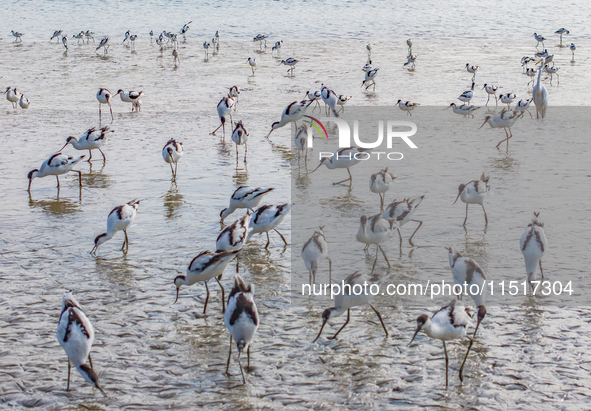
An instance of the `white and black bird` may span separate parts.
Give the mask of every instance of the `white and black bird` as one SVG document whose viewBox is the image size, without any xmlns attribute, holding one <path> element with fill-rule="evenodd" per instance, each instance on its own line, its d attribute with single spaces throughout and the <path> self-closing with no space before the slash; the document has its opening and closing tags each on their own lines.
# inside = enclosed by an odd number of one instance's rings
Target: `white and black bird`
<svg viewBox="0 0 591 411">
<path fill-rule="evenodd" d="M 463 224 L 465 227 L 468 215 L 468 208 L 469 204 L 480 204 L 483 210 L 486 226 L 488 224 L 488 220 L 484 205 L 485 196 L 490 189 L 489 182 L 490 177 L 483 172 L 479 180 L 473 180 L 465 184 L 460 184 L 458 188 L 458 194 L 455 201 L 452 205 L 456 203 L 459 198 L 460 200 L 466 204 L 466 216 Z"/>
<path fill-rule="evenodd" d="M 487 100 L 486 104 L 487 106 L 491 95 L 495 97 L 495 102 L 498 106 L 498 101 L 497 99 L 496 92 L 499 88 L 500 87 L 491 84 L 487 84 L 485 83 L 483 87 L 483 90 L 485 90 L 487 94 Z"/>
<path fill-rule="evenodd" d="M 287 58 L 289 59 L 281 60 L 280 64 L 282 64 L 290 67 L 287 72 L 291 72 L 291 75 L 293 75 L 293 72 L 295 68 L 295 65 L 300 61 L 294 58 Z"/>
<path fill-rule="evenodd" d="M 347 103 L 352 97 L 353 96 L 339 95 L 337 99 L 337 105 L 341 107 L 339 111 L 339 113 L 344 112 L 344 108 Z"/>
<path fill-rule="evenodd" d="M 267 47 L 266 42 L 267 37 L 268 39 L 268 35 L 261 34 L 257 34 L 253 39 L 253 42 L 259 41 L 260 45 L 260 49 L 262 49 L 263 45 L 263 41 L 265 49 Z"/>
<path fill-rule="evenodd" d="M 245 186 L 241 186 L 235 190 L 230 199 L 230 202 L 228 208 L 223 209 L 220 213 L 221 222 L 223 223 L 224 219 L 238 209 L 247 209 L 253 211 L 260 203 L 265 195 L 274 190 L 274 188 L 253 188 Z"/>
<path fill-rule="evenodd" d="M 254 75 L 257 68 L 257 66 L 256 59 L 249 57 L 247 60 L 247 61 L 251 68 L 252 72 L 253 76 Z"/>
<path fill-rule="evenodd" d="M 205 54 L 205 58 L 207 59 L 208 57 L 209 47 L 210 49 L 211 45 L 209 42 L 205 41 L 203 42 L 203 46 Z"/>
<path fill-rule="evenodd" d="M 22 95 L 17 91 L 17 87 L 13 88 L 9 86 L 3 94 L 7 95 L 6 96 L 6 99 L 12 104 L 13 108 L 17 108 L 17 105 L 20 99 L 20 95 Z"/>
<path fill-rule="evenodd" d="M 98 375 L 94 370 L 90 353 L 94 339 L 94 328 L 70 290 L 63 295 L 62 300 L 62 306 L 57 328 L 57 337 L 58 341 L 64 350 L 68 358 L 68 367 L 67 392 L 70 388 L 70 379 L 71 365 L 73 365 L 84 379 L 102 392 L 106 397 L 106 394 L 99 384 L 99 379 Z"/>
<path fill-rule="evenodd" d="M 41 168 L 32 170 L 28 174 L 28 178 L 29 182 L 28 187 L 28 191 L 30 192 L 31 185 L 33 178 L 41 178 L 52 175 L 56 176 L 58 190 L 60 186 L 59 176 L 67 173 L 71 171 L 79 174 L 79 187 L 82 188 L 81 172 L 72 168 L 86 156 L 74 157 L 68 156 L 59 152 L 54 154 L 42 163 Z"/>
<path fill-rule="evenodd" d="M 64 35 L 61 40 L 62 40 L 62 43 L 66 50 L 68 50 L 68 42 L 67 35 Z"/>
<path fill-rule="evenodd" d="M 90 254 L 96 254 L 98 247 L 107 241 L 113 238 L 114 235 L 119 231 L 124 231 L 125 239 L 122 246 L 121 251 L 127 254 L 129 243 L 127 230 L 134 220 L 136 216 L 139 206 L 140 200 L 134 199 L 126 204 L 115 207 L 109 214 L 107 220 L 107 231 L 97 236 L 94 241 L 94 246 Z"/>
<path fill-rule="evenodd" d="M 317 90 L 318 91 L 312 91 L 314 92 L 308 91 L 306 93 L 306 98 L 307 98 L 313 102 L 316 102 L 316 104 L 313 109 L 312 112 L 314 112 L 315 108 L 318 107 L 320 111 L 320 106 L 319 101 L 322 97 L 322 96 L 321 92 Z"/>
<path fill-rule="evenodd" d="M 506 134 L 506 138 L 502 140 L 497 144 L 496 148 L 498 148 L 502 142 L 507 142 L 507 149 L 508 151 L 509 139 L 513 137 L 512 133 L 511 128 L 515 123 L 519 119 L 523 116 L 523 111 L 514 111 L 503 109 L 502 111 L 494 116 L 486 116 L 483 123 L 479 129 L 488 123 L 491 128 L 502 128 Z"/>
<path fill-rule="evenodd" d="M 548 245 L 543 223 L 539 219 L 539 212 L 534 212 L 531 222 L 527 227 L 520 239 L 520 248 L 524 258 L 528 280 L 531 288 L 533 289 L 532 281 L 535 281 L 536 275 L 536 271 L 539 265 L 541 276 L 541 281 L 543 281 L 544 277 L 541 260 L 544 255 Z"/>
<path fill-rule="evenodd" d="M 18 32 L 13 31 L 15 30 L 11 30 L 11 34 L 15 37 L 15 42 L 22 42 L 22 36 L 24 36 L 24 33 Z"/>
<path fill-rule="evenodd" d="M 62 34 L 62 30 L 55 30 L 49 41 L 50 43 L 55 37 L 59 43 L 59 38 Z"/>
<path fill-rule="evenodd" d="M 388 172 L 388 166 L 386 168 L 377 173 L 371 175 L 369 183 L 369 187 L 370 191 L 374 193 L 378 193 L 380 197 L 380 212 L 384 211 L 383 210 L 384 202 L 385 198 L 385 194 L 389 189 L 396 177 L 394 174 Z"/>
<path fill-rule="evenodd" d="M 28 98 L 23 95 L 25 94 L 20 94 L 20 96 L 18 104 L 21 108 L 22 109 L 28 109 L 30 105 L 30 102 Z"/>
<path fill-rule="evenodd" d="M 419 224 L 409 239 L 409 244 L 414 247 L 412 239 L 422 225 L 424 221 L 413 219 L 415 213 L 424 198 L 424 195 L 416 198 L 406 198 L 401 201 L 394 200 L 392 203 L 387 206 L 382 215 L 382 217 L 388 220 L 392 220 L 397 224 L 400 240 L 400 248 L 402 245 L 402 238 L 400 228 L 408 222 L 411 221 Z"/>
<path fill-rule="evenodd" d="M 445 110 L 452 108 L 454 113 L 465 116 L 464 117 L 464 118 L 468 118 L 470 117 L 474 118 L 474 114 L 473 113 L 481 107 L 474 106 L 469 104 L 456 105 L 455 103 L 451 103 Z"/>
<path fill-rule="evenodd" d="M 537 48 L 540 43 L 542 43 L 542 47 L 546 47 L 544 46 L 544 42 L 546 39 L 541 35 L 536 34 L 538 33 L 534 33 L 533 36 L 536 40 L 537 41 L 536 48 Z"/>
<path fill-rule="evenodd" d="M 282 46 L 283 41 L 282 40 L 280 41 L 276 41 L 275 45 L 272 48 L 272 53 L 276 51 L 278 56 L 280 52 L 280 50 Z"/>
<path fill-rule="evenodd" d="M 112 96 L 110 91 L 108 89 L 104 88 L 99 88 L 96 95 L 96 99 L 98 100 L 99 104 L 99 121 L 101 121 L 102 117 L 102 105 L 106 103 L 109 107 L 112 119 L 112 123 L 114 119 L 111 104 L 111 100 Z"/>
<path fill-rule="evenodd" d="M 191 21 L 185 24 L 184 24 L 179 33 L 179 34 L 183 35 L 183 39 L 186 40 L 186 34 L 190 28 L 190 24 L 193 22 Z"/>
<path fill-rule="evenodd" d="M 250 347 L 259 325 L 259 317 L 256 304 L 254 300 L 254 293 L 255 289 L 254 284 L 246 285 L 242 278 L 236 274 L 234 286 L 231 291 L 228 300 L 228 306 L 224 316 L 224 323 L 230 335 L 230 347 L 226 370 L 226 374 L 228 374 L 232 351 L 232 340 L 235 340 L 238 353 L 238 361 L 243 381 L 243 383 L 246 383 L 244 374 L 240 359 L 243 352 L 247 351 L 247 369 L 250 368 Z"/>
<path fill-rule="evenodd" d="M 321 86 L 321 97 L 325 104 L 326 110 L 325 109 L 326 114 L 330 116 L 331 111 L 335 117 L 339 117 L 339 116 L 336 110 L 336 106 L 338 105 L 338 96 L 333 90 L 329 89 L 323 84 Z"/>
<path fill-rule="evenodd" d="M 469 90 L 464 91 L 458 98 L 459 100 L 469 104 L 471 100 L 474 96 L 474 90 L 475 84 L 473 80 L 472 82 L 471 89 Z"/>
<path fill-rule="evenodd" d="M 303 100 L 299 102 L 295 101 L 289 104 L 283 111 L 281 115 L 281 121 L 272 123 L 270 132 L 267 134 L 266 138 L 270 138 L 269 137 L 273 131 L 286 125 L 292 122 L 296 122 L 301 119 L 305 114 L 308 107 L 312 104 L 312 100 Z"/>
<path fill-rule="evenodd" d="M 480 66 L 476 66 L 472 65 L 472 67 L 468 62 L 466 65 L 466 69 L 469 73 L 473 74 L 472 79 L 473 83 L 474 82 L 476 73 L 479 67 Z"/>
<path fill-rule="evenodd" d="M 126 92 L 121 89 L 119 89 L 115 95 L 113 97 L 119 95 L 121 100 L 122 101 L 127 103 L 133 103 L 139 99 L 143 96 L 143 91 L 138 92 L 136 91 L 130 91 Z M 134 110 L 133 105 L 133 104 L 132 105 L 132 111 Z"/>
<path fill-rule="evenodd" d="M 316 342 L 321 335 L 323 329 L 329 320 L 347 312 L 347 319 L 341 328 L 332 336 L 327 339 L 335 339 L 350 321 L 350 309 L 357 306 L 369 305 L 378 317 L 384 330 L 386 337 L 389 335 L 381 315 L 371 303 L 372 295 L 368 289 L 374 284 L 378 284 L 380 281 L 379 277 L 375 275 L 366 275 L 356 272 L 346 277 L 343 282 L 343 286 L 338 294 L 334 298 L 334 302 L 335 306 L 325 309 L 322 315 L 323 322 L 320 330 L 313 342 Z M 361 285 L 361 292 L 353 292 L 353 287 Z M 370 287 L 363 287 L 364 284 L 369 284 Z"/>
<path fill-rule="evenodd" d="M 323 232 L 324 226 L 320 226 L 318 230 L 315 230 L 312 236 L 307 240 L 302 249 L 301 256 L 309 272 L 309 284 L 315 284 L 316 274 L 319 266 L 323 259 L 327 259 L 329 263 L 329 280 L 328 284 L 332 284 L 332 262 L 328 255 L 328 245 L 324 231 Z"/>
<path fill-rule="evenodd" d="M 533 100 L 534 99 L 529 99 L 523 100 L 522 98 L 517 104 L 513 110 L 519 112 L 523 113 L 527 111 L 530 115 L 530 118 L 534 118 L 533 117 L 530 111 L 529 113 L 529 108 Z"/>
<path fill-rule="evenodd" d="M 415 108 L 421 104 L 417 103 L 413 103 L 409 101 L 403 102 L 402 100 L 398 100 L 397 104 L 400 110 L 405 111 L 408 115 L 412 116 L 412 115 L 411 111 L 415 109 Z"/>
<path fill-rule="evenodd" d="M 130 38 L 131 32 L 130 30 L 127 30 L 125 34 L 125 37 L 122 43 L 123 44 Z"/>
<path fill-rule="evenodd" d="M 446 342 L 452 340 L 464 338 L 466 335 L 467 328 L 470 322 L 470 318 L 462 302 L 453 300 L 448 305 L 442 308 L 434 314 L 430 319 L 428 315 L 423 314 L 417 318 L 417 327 L 409 346 L 413 342 L 419 332 L 422 331 L 429 337 L 442 341 L 445 355 L 446 377 L 446 389 L 448 386 L 448 378 L 449 360 L 446 347 Z M 462 372 L 465 361 L 472 345 L 470 344 L 460 371 L 460 380 L 463 380 Z"/>
<path fill-rule="evenodd" d="M 203 282 L 205 286 L 207 294 L 204 304 L 203 314 L 205 315 L 210 295 L 210 292 L 207 284 L 210 279 L 214 278 L 220 287 L 222 294 L 222 312 L 225 312 L 225 295 L 223 286 L 220 281 L 225 270 L 229 264 L 236 256 L 239 250 L 232 251 L 224 251 L 213 253 L 209 251 L 203 251 L 192 260 L 187 269 L 186 275 L 180 275 L 176 277 L 173 282 L 176 287 L 176 298 L 174 304 L 178 301 L 180 286 L 191 286 L 199 282 Z"/>
<path fill-rule="evenodd" d="M 378 257 L 378 251 L 381 251 L 384 258 L 389 268 L 390 264 L 384 249 L 380 246 L 389 238 L 394 226 L 394 221 L 383 218 L 381 214 L 378 214 L 373 216 L 368 217 L 365 215 L 360 216 L 360 223 L 356 237 L 357 241 L 365 244 L 364 250 L 367 251 L 371 245 L 376 245 L 376 254 L 372 269 L 372 274 L 375 269 Z"/>
<path fill-rule="evenodd" d="M 175 67 L 179 65 L 180 65 L 180 60 L 179 53 L 177 49 L 173 49 L 172 53 L 173 57 L 173 62 L 175 66 Z"/>
<path fill-rule="evenodd" d="M 575 59 L 575 57 L 576 45 L 574 43 L 571 43 L 569 47 L 572 53 L 572 61 L 576 60 Z"/>
<path fill-rule="evenodd" d="M 64 149 L 69 143 L 77 150 L 89 150 L 89 157 L 87 161 L 90 162 L 92 158 L 92 149 L 98 149 L 102 155 L 103 159 L 103 163 L 107 161 L 105 155 L 100 148 L 106 143 L 108 134 L 113 132 L 108 125 L 100 128 L 93 127 L 85 131 L 78 139 L 73 136 L 68 137 L 65 144 L 60 151 Z"/>
<path fill-rule="evenodd" d="M 244 216 L 230 225 L 223 229 L 216 239 L 216 252 L 225 251 L 240 251 L 247 241 L 249 230 L 250 232 L 250 222 L 252 215 L 250 209 Z"/>
<path fill-rule="evenodd" d="M 504 104 L 507 104 L 507 110 L 510 110 L 510 104 L 512 104 L 516 98 L 517 97 L 516 94 L 512 93 L 508 93 L 504 94 L 500 94 L 499 96 L 499 100 Z"/>
<path fill-rule="evenodd" d="M 375 88 L 376 84 L 375 79 L 377 76 L 379 69 L 380 68 L 375 68 L 365 73 L 365 78 L 363 82 L 362 83 L 361 87 L 366 86 L 366 90 L 373 85 L 373 91 L 375 91 Z"/>
<path fill-rule="evenodd" d="M 485 299 L 487 295 L 486 280 L 484 272 L 480 265 L 475 260 L 463 256 L 458 250 L 456 246 L 446 248 L 454 282 L 462 288 L 463 292 L 458 298 L 462 299 L 463 295 L 469 295 L 473 300 L 478 310 L 477 319 L 477 324 L 473 335 L 475 336 L 480 324 L 486 315 Z"/>
<path fill-rule="evenodd" d="M 415 63 L 418 56 L 410 54 L 407 59 L 407 62 L 403 64 L 404 67 L 409 66 L 408 68 L 411 72 L 412 71 L 416 68 L 416 64 Z"/>
<path fill-rule="evenodd" d="M 352 185 L 352 176 L 350 170 L 350 168 L 362 161 L 363 156 L 359 154 L 365 153 L 369 156 L 368 151 L 372 149 L 367 149 L 355 147 L 350 147 L 346 148 L 342 148 L 337 151 L 330 157 L 322 157 L 318 166 L 309 174 L 313 173 L 324 164 L 329 170 L 346 168 L 350 178 L 337 182 L 333 183 L 333 185 L 341 184 L 349 180 Z"/>
<path fill-rule="evenodd" d="M 569 30 L 568 30 L 564 28 L 561 28 L 554 33 L 560 35 L 560 47 L 562 47 L 562 39 L 563 35 L 568 35 L 570 33 Z"/>
<path fill-rule="evenodd" d="M 259 234 L 266 233 L 267 237 L 267 242 L 264 249 L 267 249 L 270 243 L 269 232 L 274 231 L 280 236 L 286 247 L 288 244 L 284 236 L 277 230 L 277 226 L 283 221 L 292 208 L 292 204 L 286 203 L 287 204 L 273 205 L 264 205 L 258 208 L 251 217 L 249 226 L 250 230 L 246 240 L 247 243 L 254 234 Z"/>
<path fill-rule="evenodd" d="M 97 53 L 100 48 L 103 48 L 103 52 L 105 56 L 108 53 L 109 45 L 110 47 L 109 42 L 110 38 L 109 37 L 106 37 L 102 38 L 99 44 L 95 50 Z"/>
<path fill-rule="evenodd" d="M 178 142 L 174 139 L 170 139 L 165 145 L 162 150 L 162 156 L 165 162 L 170 164 L 173 180 L 176 180 L 178 162 L 182 157 L 184 152 L 182 143 Z M 172 167 L 174 163 L 174 168 Z"/>
<path fill-rule="evenodd" d="M 243 125 L 242 121 L 238 121 L 234 130 L 232 134 L 232 139 L 235 144 L 236 150 L 236 161 L 238 162 L 238 145 L 244 145 L 245 147 L 244 157 L 244 161 L 246 161 L 246 156 L 248 148 L 247 147 L 247 143 L 249 136 L 247 129 Z"/>
<path fill-rule="evenodd" d="M 225 138 L 225 129 L 226 117 L 230 116 L 231 124 L 232 129 L 233 127 L 232 113 L 235 105 L 235 100 L 228 96 L 221 99 L 217 106 L 217 113 L 221 123 L 211 134 L 214 135 L 221 127 L 223 130 L 223 138 Z"/>
</svg>

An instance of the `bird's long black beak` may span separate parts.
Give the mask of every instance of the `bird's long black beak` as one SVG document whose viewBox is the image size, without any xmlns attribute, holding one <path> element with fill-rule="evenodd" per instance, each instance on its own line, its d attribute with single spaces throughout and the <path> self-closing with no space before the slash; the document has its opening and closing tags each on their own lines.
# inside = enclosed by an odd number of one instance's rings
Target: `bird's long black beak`
<svg viewBox="0 0 591 411">
<path fill-rule="evenodd" d="M 173 304 L 177 304 L 176 303 L 178 300 L 180 287 L 177 287 L 176 299 L 175 300 Z"/>
<path fill-rule="evenodd" d="M 314 173 L 318 168 L 321 168 L 319 167 L 323 165 L 321 164 L 323 163 L 319 164 L 319 166 L 314 169 L 314 170 L 309 173 L 310 174 Z"/>
<path fill-rule="evenodd" d="M 460 193 L 459 193 L 454 202 L 452 205 L 452 206 L 455 205 L 455 204 L 460 196 L 462 194 Z"/>
<path fill-rule="evenodd" d="M 410 342 L 409 345 L 410 346 L 419 332 L 421 331 L 421 325 L 418 325 L 413 336 L 413 337 Z"/>
<path fill-rule="evenodd" d="M 329 319 L 324 319 L 320 330 L 317 336 L 313 341 L 313 343 L 317 341 L 319 337 L 320 337 L 324 327 L 328 320 Z"/>
<path fill-rule="evenodd" d="M 477 129 L 480 129 L 486 124 L 488 120 L 483 121 L 485 122 Z"/>
</svg>

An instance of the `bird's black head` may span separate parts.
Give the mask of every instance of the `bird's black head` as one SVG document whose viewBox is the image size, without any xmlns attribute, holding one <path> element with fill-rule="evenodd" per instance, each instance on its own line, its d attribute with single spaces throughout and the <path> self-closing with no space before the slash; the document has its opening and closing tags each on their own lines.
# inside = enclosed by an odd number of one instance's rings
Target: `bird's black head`
<svg viewBox="0 0 591 411">
<path fill-rule="evenodd" d="M 325 322 L 331 317 L 331 313 L 334 311 L 333 308 L 328 308 L 326 309 L 325 309 L 322 315 L 323 321 Z"/>
<path fill-rule="evenodd" d="M 483 305 L 482 305 L 478 307 L 478 322 L 481 322 L 484 318 L 487 312 L 486 309 L 487 308 Z"/>
<path fill-rule="evenodd" d="M 99 235 L 95 238 L 94 242 L 96 246 L 99 242 L 101 238 L 106 236 L 108 234 L 104 233 L 103 233 Z"/>
<path fill-rule="evenodd" d="M 124 93 L 125 92 L 121 89 L 119 89 L 116 94 Z"/>
<path fill-rule="evenodd" d="M 428 315 L 424 314 L 421 314 L 417 319 L 417 327 L 422 327 L 426 323 L 429 318 Z"/>
<path fill-rule="evenodd" d="M 27 178 L 30 180 L 32 180 L 33 176 L 34 173 L 40 171 L 37 169 L 33 169 L 35 170 L 31 170 L 28 174 Z"/>
<path fill-rule="evenodd" d="M 458 187 L 458 192 L 461 194 L 464 190 L 466 186 L 465 184 L 460 184 Z"/>
</svg>

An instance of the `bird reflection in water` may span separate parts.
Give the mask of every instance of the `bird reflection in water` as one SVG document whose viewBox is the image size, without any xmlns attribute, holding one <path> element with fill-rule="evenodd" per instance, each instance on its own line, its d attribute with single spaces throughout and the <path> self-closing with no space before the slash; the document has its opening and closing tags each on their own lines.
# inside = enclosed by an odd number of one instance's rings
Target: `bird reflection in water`
<svg viewBox="0 0 591 411">
<path fill-rule="evenodd" d="M 165 211 L 165 218 L 169 219 L 173 219 L 181 216 L 180 211 L 184 203 L 184 197 L 179 191 L 176 182 L 173 181 L 170 188 L 167 192 L 163 197 L 163 203 Z"/>
<path fill-rule="evenodd" d="M 45 212 L 52 215 L 56 216 L 72 214 L 81 211 L 80 207 L 81 199 L 81 191 L 80 196 L 76 202 L 71 199 L 65 198 L 60 199 L 59 192 L 60 194 L 59 188 L 58 188 L 55 200 L 34 200 L 29 192 L 29 206 L 32 208 L 40 208 Z"/>
<path fill-rule="evenodd" d="M 89 165 L 89 171 L 87 174 L 83 174 L 83 185 L 88 188 L 105 189 L 111 187 L 111 182 L 109 174 L 103 174 L 103 170 L 105 166 L 105 163 L 102 163 L 100 169 L 93 172 L 93 167 L 92 163 L 88 163 Z"/>
</svg>

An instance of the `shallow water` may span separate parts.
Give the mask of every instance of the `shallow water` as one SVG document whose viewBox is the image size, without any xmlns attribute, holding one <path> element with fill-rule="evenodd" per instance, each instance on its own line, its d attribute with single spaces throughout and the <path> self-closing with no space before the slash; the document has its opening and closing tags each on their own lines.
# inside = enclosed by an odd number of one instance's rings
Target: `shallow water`
<svg viewBox="0 0 591 411">
<path fill-rule="evenodd" d="M 544 260 L 549 277 L 566 276 L 582 281 L 589 265 L 589 235 L 577 219 L 589 214 L 586 122 L 570 123 L 569 119 L 585 117 L 585 109 L 571 110 L 566 105 L 590 106 L 591 100 L 581 85 L 588 84 L 589 25 L 576 16 L 589 15 L 586 2 L 562 9 L 557 23 L 554 3 L 542 4 L 535 14 L 531 5 L 512 4 L 497 12 L 507 18 L 490 19 L 480 9 L 493 9 L 497 4 L 484 4 L 475 11 L 454 3 L 446 18 L 429 17 L 430 3 L 393 8 L 378 2 L 354 3 L 265 3 L 273 19 L 260 18 L 263 9 L 246 9 L 237 3 L 201 4 L 186 43 L 180 43 L 181 66 L 174 69 L 170 48 L 162 53 L 142 34 L 133 53 L 121 45 L 112 46 L 106 58 L 95 55 L 93 45 L 71 45 L 69 52 L 45 40 L 59 26 L 71 32 L 85 28 L 117 38 L 128 28 L 141 33 L 182 26 L 189 6 L 181 1 L 164 6 L 156 2 L 141 5 L 147 19 L 135 20 L 139 7 L 136 2 L 53 3 L 13 2 L 0 26 L 1 32 L 26 31 L 22 46 L 5 34 L 0 44 L 1 86 L 17 86 L 32 102 L 30 110 L 14 110 L 2 99 L 0 150 L 2 229 L 0 233 L 0 275 L 4 287 L 0 297 L 0 402 L 18 408 L 70 409 L 80 405 L 102 409 L 147 409 L 207 407 L 234 409 L 306 408 L 325 409 L 404 407 L 503 409 L 589 409 L 589 309 L 551 299 L 524 298 L 493 302 L 467 365 L 464 385 L 459 385 L 457 370 L 467 344 L 450 343 L 450 390 L 444 390 L 442 345 L 421 336 L 408 348 L 417 315 L 433 308 L 411 307 L 407 299 L 376 298 L 392 337 L 385 339 L 371 309 L 356 309 L 340 340 L 311 343 L 320 325 L 321 307 L 312 300 L 290 304 L 292 251 L 274 234 L 269 251 L 262 251 L 264 237 L 249 243 L 240 259 L 240 273 L 254 285 L 262 323 L 253 347 L 247 386 L 241 384 L 235 355 L 229 379 L 223 374 L 229 342 L 220 311 L 220 295 L 214 282 L 207 317 L 201 316 L 205 292 L 203 285 L 183 288 L 176 306 L 173 280 L 201 250 L 212 249 L 220 228 L 219 213 L 236 187 L 242 185 L 275 187 L 266 202 L 301 202 L 301 196 L 291 191 L 290 174 L 299 167 L 292 157 L 288 127 L 272 133 L 270 142 L 264 138 L 285 105 L 325 83 L 341 94 L 353 95 L 350 105 L 385 107 L 400 99 L 416 101 L 425 106 L 448 105 L 470 84 L 470 76 L 463 68 L 466 62 L 480 65 L 476 84 L 495 83 L 525 99 L 530 94 L 518 59 L 535 51 L 530 32 L 543 30 L 560 71 L 560 86 L 544 77 L 550 98 L 549 117 L 541 123 L 525 118 L 517 125 L 509 152 L 493 149 L 502 132 L 479 127 L 486 112 L 482 108 L 473 121 L 448 113 L 442 128 L 457 128 L 456 139 L 420 138 L 420 155 L 410 155 L 398 166 L 395 196 L 427 194 L 420 217 L 426 222 L 414 239 L 419 246 L 412 254 L 407 242 L 400 257 L 397 240 L 388 242 L 394 268 L 388 275 L 395 281 L 449 277 L 447 258 L 434 248 L 455 243 L 469 250 L 492 277 L 524 279 L 523 264 L 516 244 L 533 209 L 542 209 L 551 248 Z M 97 124 L 97 87 L 145 90 L 143 112 L 135 113 L 117 98 L 113 103 L 115 132 L 105 147 L 106 165 L 94 153 L 92 167 L 82 162 L 83 188 L 80 193 L 74 175 L 63 176 L 58 194 L 53 177 L 35 180 L 29 197 L 26 174 L 64 144 L 66 138 Z M 104 398 L 73 372 L 71 393 L 65 393 L 66 357 L 55 337 L 62 293 L 71 288 L 95 327 L 94 362 L 109 398 Z M 346 172 L 321 169 L 302 183 L 311 199 L 321 199 L 327 218 L 351 218 L 353 241 L 359 215 L 373 210 L 366 192 L 368 169 L 358 166 L 352 191 L 328 185 Z M 233 142 L 208 135 L 219 123 L 214 107 L 234 83 L 242 90 L 234 120 L 242 119 L 251 133 L 246 164 L 242 147 L 237 163 Z M 113 207 L 135 198 L 142 200 L 136 222 L 129 230 L 130 252 L 124 257 L 119 251 L 121 235 L 101 246 L 96 259 L 89 254 L 94 237 L 105 230 L 105 218 Z M 486 204 L 491 224 L 484 232 L 481 211 L 473 209 L 466 232 L 461 228 L 464 206 L 451 207 L 458 184 L 478 177 L 484 168 L 491 173 L 493 187 Z M 259 31 L 284 40 L 281 56 L 301 59 L 292 78 L 271 54 L 249 40 Z M 162 161 L 160 150 L 170 137 L 183 141 L 186 153 L 179 165 L 177 184 L 171 183 L 169 166 Z M 360 88 L 368 38 L 373 44 L 373 65 L 380 68 L 375 94 Z M 334 278 L 344 278 L 352 267 L 372 267 L 357 245 L 351 245 L 350 259 L 335 263 Z M 300 212 L 295 208 L 279 228 L 294 248 L 294 270 L 301 274 L 300 241 L 291 228 Z M 549 33 L 567 25 L 578 48 L 574 64 L 569 50 L 554 47 L 559 38 Z M 200 43 L 219 29 L 223 35 L 220 52 L 206 60 Z M 417 69 L 412 73 L 404 69 L 407 36 L 416 39 Z M 418 108 L 413 118 L 419 125 L 430 119 L 433 108 Z M 473 27 L 488 27 L 475 33 L 458 23 L 473 18 Z M 537 132 L 549 124 L 559 131 L 545 134 L 536 142 Z M 245 59 L 257 58 L 258 70 L 253 77 Z M 308 162 L 315 167 L 317 150 L 326 142 L 318 140 Z M 297 226 L 311 229 L 317 225 L 315 215 Z M 324 330 L 327 336 L 345 320 L 342 316 Z M 324 25 L 314 18 L 338 10 Z M 231 264 L 223 282 L 229 289 L 234 268 Z M 479 91 L 472 103 L 484 105 L 484 92 Z M 326 230 L 331 248 L 339 236 Z M 394 107 L 393 118 L 407 119 Z M 505 33 L 506 24 L 516 28 L 510 36 Z"/>
</svg>

